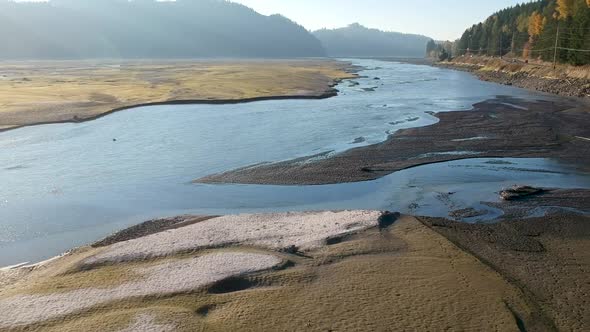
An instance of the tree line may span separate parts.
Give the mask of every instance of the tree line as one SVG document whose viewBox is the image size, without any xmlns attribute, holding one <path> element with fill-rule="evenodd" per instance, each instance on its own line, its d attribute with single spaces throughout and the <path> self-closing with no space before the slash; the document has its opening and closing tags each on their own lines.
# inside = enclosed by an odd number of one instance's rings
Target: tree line
<svg viewBox="0 0 590 332">
<path fill-rule="evenodd" d="M 590 0 L 539 0 L 504 9 L 493 14 L 483 22 L 474 25 L 465 31 L 460 39 L 450 45 L 429 45 L 428 51 L 432 52 L 434 47 L 440 47 L 453 55 L 469 55 L 506 56 L 521 57 L 525 59 L 538 59 L 576 65 L 590 64 Z"/>
</svg>

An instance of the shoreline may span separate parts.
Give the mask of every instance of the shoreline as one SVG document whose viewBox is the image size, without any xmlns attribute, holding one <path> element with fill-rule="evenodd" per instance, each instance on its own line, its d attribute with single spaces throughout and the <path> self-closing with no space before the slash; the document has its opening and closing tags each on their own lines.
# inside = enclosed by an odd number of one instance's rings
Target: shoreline
<svg viewBox="0 0 590 332">
<path fill-rule="evenodd" d="M 590 122 L 590 114 L 571 100 L 549 101 L 530 101 L 506 97 L 497 98 L 474 104 L 473 109 L 466 111 L 439 112 L 435 115 L 440 121 L 432 125 L 399 130 L 380 143 L 351 149 L 325 159 L 302 163 L 303 158 L 256 166 L 251 166 L 198 178 L 193 183 L 220 184 L 224 183 L 247 184 L 294 185 L 321 185 L 375 180 L 400 170 L 435 163 L 474 158 L 530 157 L 539 158 L 554 158 L 579 167 L 583 170 L 590 170 L 590 145 L 583 138 L 590 137 L 590 130 L 582 124 Z"/>
<path fill-rule="evenodd" d="M 345 79 L 338 79 L 330 88 L 330 90 L 318 95 L 295 95 L 273 96 L 256 97 L 237 99 L 216 99 L 174 100 L 158 102 L 149 102 L 136 104 L 115 108 L 103 113 L 90 117 L 78 119 L 60 120 L 43 122 L 39 122 L 12 127 L 6 128 L 0 128 L 0 133 L 7 132 L 13 130 L 30 127 L 37 126 L 57 124 L 65 124 L 70 123 L 74 124 L 87 122 L 96 120 L 118 112 L 142 107 L 176 105 L 230 105 L 251 103 L 264 101 L 283 100 L 319 100 L 331 98 L 337 96 L 339 91 L 333 88 L 339 84 Z"/>
<path fill-rule="evenodd" d="M 364 173 L 370 173 L 371 178 L 356 180 L 350 180 L 345 182 L 370 181 L 381 177 L 398 170 L 411 168 L 431 164 L 455 160 L 479 158 L 495 158 L 512 157 L 499 154 L 482 154 L 478 154 L 463 156 L 448 156 L 435 158 L 431 160 L 410 165 L 393 171 L 382 169 L 373 169 L 369 168 L 361 170 Z M 264 97 L 251 98 L 240 100 L 241 99 L 219 100 L 179 101 L 171 103 L 186 104 L 225 104 L 223 103 L 238 104 L 244 102 L 252 102 L 268 100 L 287 99 L 317 99 L 330 98 L 330 94 L 337 95 L 337 90 L 333 89 L 322 96 L 286 96 Z M 169 104 L 168 102 L 145 104 L 145 106 Z M 143 106 L 131 106 L 111 111 L 114 112 L 126 109 Z M 332 88 L 340 83 L 343 79 L 338 79 L 333 83 Z M 587 140 L 584 136 L 574 136 L 582 140 Z M 470 111 L 446 112 L 447 113 L 472 112 L 473 110 Z M 411 128 L 403 130 L 411 131 L 419 128 Z M 367 147 L 353 148 L 353 150 L 366 148 Z M 246 169 L 252 169 L 252 166 L 246 166 Z M 227 173 L 232 173 L 237 170 L 231 170 Z M 254 182 L 257 184 L 269 184 L 267 183 L 262 183 Z M 107 115 L 112 113 L 108 113 L 98 117 Z M 91 121 L 91 118 L 83 121 Z M 346 150 L 344 154 L 352 150 Z M 312 186 L 319 183 L 311 183 Z M 217 182 L 205 182 L 208 183 L 219 183 Z M 342 182 L 332 182 L 335 183 L 344 183 Z M 432 126 L 438 125 L 434 123 Z M 379 145 L 386 142 L 376 144 Z M 259 168 L 254 166 L 254 169 Z M 296 183 L 295 186 L 301 183 Z M 141 226 L 142 224 L 135 226 Z M 222 181 L 221 183 L 226 183 Z"/>
<path fill-rule="evenodd" d="M 533 91 L 545 93 L 558 97 L 571 98 L 576 98 L 586 103 L 590 102 L 590 80 L 579 77 L 569 75 L 568 72 L 573 70 L 565 65 L 559 65 L 557 69 L 553 70 L 551 64 L 527 63 L 515 58 L 511 61 L 504 59 L 481 57 L 477 57 L 469 58 L 464 56 L 451 61 L 437 62 L 433 62 L 431 66 L 442 68 L 473 73 L 479 80 L 510 86 L 514 86 Z"/>
<path fill-rule="evenodd" d="M 99 247 L 85 246 L 39 264 L 7 271 L 0 270 L 8 278 L 0 289 L 0 308 L 14 301 L 31 301 L 27 308 L 50 305 L 46 299 L 55 298 L 60 308 L 56 314 L 49 310 L 31 319 L 26 308 L 14 312 L 21 318 L 0 319 L 0 323 L 17 328 L 65 327 L 74 322 L 78 325 L 86 321 L 84 317 L 117 312 L 121 301 L 127 310 L 158 313 L 159 304 L 187 309 L 219 314 L 228 308 L 225 304 L 234 303 L 243 309 L 252 305 L 307 312 L 315 307 L 315 302 L 295 300 L 319 292 L 326 296 L 322 306 L 342 303 L 342 295 L 358 291 L 374 293 L 374 305 L 381 307 L 391 300 L 402 304 L 408 295 L 414 302 L 426 306 L 435 298 L 447 299 L 438 292 L 465 292 L 460 298 L 477 293 L 469 302 L 479 308 L 505 306 L 507 311 L 495 312 L 493 320 L 477 318 L 481 328 L 490 327 L 502 315 L 505 323 L 525 325 L 528 329 L 583 329 L 588 326 L 586 300 L 583 294 L 590 286 L 579 282 L 584 275 L 584 267 L 589 264 L 584 255 L 570 257 L 572 251 L 583 254 L 589 248 L 590 216 L 559 212 L 527 219 L 515 216 L 494 224 L 469 224 L 438 218 L 403 215 L 389 212 L 352 210 L 231 215 L 202 220 L 200 216 L 185 216 L 168 219 L 173 227 L 161 227 L 148 234 L 134 226 L 120 232 L 125 237 Z M 191 277 L 223 269 L 224 261 L 213 260 L 198 270 L 191 267 L 196 258 L 230 258 L 232 255 L 254 255 L 261 259 L 274 257 L 273 265 L 259 271 L 248 271 L 250 260 L 238 260 L 236 268 L 247 271 L 227 278 L 223 276 L 208 282 L 198 282 L 178 294 L 174 287 L 169 288 L 169 279 L 180 269 L 189 286 Z M 586 209 L 590 208 L 590 191 L 556 190 L 521 200 L 500 203 L 503 210 L 564 202 L 565 197 L 582 197 L 580 204 Z M 140 287 L 136 278 L 147 271 L 158 271 L 160 277 L 157 283 L 149 274 L 145 294 L 150 294 L 150 301 L 132 300 L 133 295 L 111 295 L 126 292 L 125 284 Z M 341 313 L 323 314 L 309 319 L 334 321 Z M 102 303 L 77 299 L 83 292 L 95 295 Z M 242 325 L 274 318 L 253 314 L 253 320 L 242 320 Z M 352 317 L 376 317 L 371 311 L 355 310 Z M 110 271 L 120 271 L 129 277 L 111 279 Z M 393 291 L 395 296 L 380 297 L 383 287 Z M 177 316 L 161 316 L 168 323 L 178 323 Z M 282 302 L 260 295 L 276 293 Z M 441 305 L 454 299 L 436 301 L 435 307 Z M 401 327 L 417 327 L 410 322 L 402 323 Z M 420 286 L 418 294 L 405 291 Z M 433 289 L 422 283 L 421 277 L 426 278 Z M 131 229 L 138 232 L 137 237 L 125 231 Z M 60 314 L 62 302 L 69 309 Z M 360 275 L 361 279 L 350 280 L 350 275 Z M 197 327 L 204 321 L 189 321 Z M 407 275 L 417 277 L 408 284 Z M 302 293 L 300 287 L 314 287 Z M 449 279 L 441 284 L 439 277 Z M 208 234 L 219 234 L 211 239 Z M 345 284 L 334 288 L 334 283 Z M 395 266 L 391 270 L 382 266 Z"/>
<path fill-rule="evenodd" d="M 248 103 L 262 101 L 296 99 L 325 99 L 337 96 L 338 90 L 334 88 L 344 80 L 357 78 L 360 68 L 349 62 L 325 58 L 313 60 L 276 60 L 266 64 L 256 61 L 216 62 L 161 62 L 147 65 L 141 62 L 122 62 L 115 70 L 110 63 L 93 64 L 82 67 L 74 67 L 75 62 L 64 62 L 55 66 L 55 72 L 47 72 L 49 67 L 26 64 L 17 66 L 9 72 L 9 77 L 0 82 L 0 95 L 5 95 L 3 111 L 0 115 L 0 132 L 32 126 L 69 123 L 78 123 L 95 120 L 114 113 L 139 107 L 167 105 L 204 104 L 216 105 Z M 55 91 L 65 89 L 68 93 L 56 95 Z"/>
<path fill-rule="evenodd" d="M 411 216 L 379 211 L 335 211 L 216 216 L 183 216 L 150 220 L 119 231 L 103 239 L 36 264 L 16 264 L 12 269 L 0 268 L 0 276 L 8 278 L 0 286 L 0 308 L 9 313 L 0 320 L 0 328 L 72 330 L 91 328 L 98 330 L 118 330 L 133 325 L 133 318 L 143 317 L 173 329 L 204 330 L 214 325 L 219 330 L 257 330 L 261 326 L 280 331 L 297 324 L 311 330 L 340 330 L 387 329 L 412 330 L 446 328 L 485 330 L 585 330 L 590 326 L 588 293 L 590 286 L 584 279 L 590 263 L 590 216 L 558 209 L 541 216 L 520 215 L 523 210 L 557 206 L 590 210 L 590 190 L 543 188 L 542 194 L 496 204 L 505 214 L 494 224 L 467 224 L 443 218 Z M 588 166 L 590 129 L 583 128 L 590 118 L 586 111 L 578 112 L 568 103 L 515 100 L 506 96 L 474 104 L 474 110 L 436 113 L 441 121 L 434 125 L 400 130 L 381 143 L 345 151 L 339 155 L 302 166 L 292 162 L 244 169 L 243 178 L 276 179 L 305 182 L 316 179 L 332 181 L 385 176 L 400 169 L 457 159 L 548 155 Z M 466 155 L 453 155 L 448 152 L 470 152 Z"/>
</svg>

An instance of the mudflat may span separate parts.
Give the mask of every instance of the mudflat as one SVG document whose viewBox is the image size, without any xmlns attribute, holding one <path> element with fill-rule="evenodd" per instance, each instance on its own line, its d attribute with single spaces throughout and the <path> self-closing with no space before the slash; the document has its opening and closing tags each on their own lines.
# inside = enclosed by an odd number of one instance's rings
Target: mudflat
<svg viewBox="0 0 590 332">
<path fill-rule="evenodd" d="M 403 169 L 426 164 L 467 158 L 490 157 L 541 157 L 556 158 L 567 163 L 578 165 L 581 169 L 588 170 L 590 163 L 590 129 L 587 125 L 590 121 L 590 107 L 581 101 L 562 99 L 552 101 L 540 100 L 525 100 L 500 96 L 494 99 L 475 104 L 472 110 L 466 111 L 441 112 L 433 114 L 441 120 L 430 126 L 399 130 L 382 143 L 353 149 L 327 158 L 316 159 L 306 158 L 245 168 L 207 176 L 194 181 L 201 183 L 230 183 L 296 185 L 314 185 L 373 180 Z"/>
<path fill-rule="evenodd" d="M 470 225 L 436 218 L 418 218 L 424 223 L 464 250 L 470 253 L 495 270 L 523 292 L 524 298 L 529 299 L 541 316 L 537 317 L 537 322 L 543 322 L 553 330 L 566 331 L 582 331 L 590 328 L 590 310 L 588 273 L 590 269 L 590 219 L 589 215 L 571 214 L 562 212 L 534 218 L 506 220 L 500 223 L 487 225 L 481 224 Z"/>
<path fill-rule="evenodd" d="M 84 247 L 47 264 L 26 269 L 20 280 L 0 288 L 0 309 L 11 314 L 0 316 L 0 328 L 4 330 L 84 331 L 114 331 L 138 326 L 166 331 L 249 331 L 304 330 L 313 331 L 342 330 L 355 331 L 378 330 L 439 330 L 443 329 L 516 331 L 526 328 L 533 330 L 550 330 L 554 324 L 532 296 L 487 264 L 439 234 L 430 224 L 413 217 L 374 211 L 342 211 L 230 216 L 204 221 L 179 228 L 97 248 Z M 176 248 L 169 238 L 193 232 L 221 233 L 226 232 L 239 236 L 228 243 L 224 237 L 214 238 L 208 247 Z M 141 245 L 146 255 L 128 256 L 124 260 L 87 263 L 109 254 L 120 255 L 122 249 Z M 294 236 L 284 235 L 276 221 L 291 228 Z M 162 240 L 171 245 L 164 256 L 161 245 L 149 246 Z M 558 312 L 573 310 L 566 301 Z M 231 222 L 233 227 L 227 228 L 226 222 Z"/>
<path fill-rule="evenodd" d="M 29 125 L 90 120 L 115 111 L 139 105 L 159 103 L 206 102 L 217 103 L 279 98 L 322 98 L 334 95 L 333 87 L 339 80 L 351 77 L 350 64 L 333 60 L 246 60 L 224 61 L 207 60 L 147 61 L 104 61 L 0 62 L 0 131 Z"/>
</svg>

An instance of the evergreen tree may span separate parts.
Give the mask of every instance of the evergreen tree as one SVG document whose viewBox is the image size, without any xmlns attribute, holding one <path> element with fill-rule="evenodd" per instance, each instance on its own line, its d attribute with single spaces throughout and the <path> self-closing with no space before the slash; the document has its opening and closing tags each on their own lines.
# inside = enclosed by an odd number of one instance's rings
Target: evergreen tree
<svg viewBox="0 0 590 332">
<path fill-rule="evenodd" d="M 559 62 L 577 65 L 590 64 L 590 0 L 537 0 L 505 9 L 493 14 L 486 20 L 467 29 L 456 43 L 456 48 L 459 55 L 464 55 L 470 50 L 472 54 L 479 54 L 493 56 L 509 54 L 513 56 L 522 56 L 526 58 L 553 61 L 555 53 Z"/>
</svg>

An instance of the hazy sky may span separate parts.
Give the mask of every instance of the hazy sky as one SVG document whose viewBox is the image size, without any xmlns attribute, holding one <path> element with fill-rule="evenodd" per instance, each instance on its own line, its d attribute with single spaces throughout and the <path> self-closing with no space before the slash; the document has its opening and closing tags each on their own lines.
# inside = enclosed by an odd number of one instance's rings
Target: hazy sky
<svg viewBox="0 0 590 332">
<path fill-rule="evenodd" d="M 529 0 L 382 0 L 231 0 L 248 6 L 263 14 L 272 14 L 279 13 L 295 21 L 310 30 L 340 27 L 357 22 L 369 27 L 392 31 L 421 34 L 442 40 L 459 38 L 465 29 L 473 24 L 483 20 L 496 11 Z"/>
</svg>

